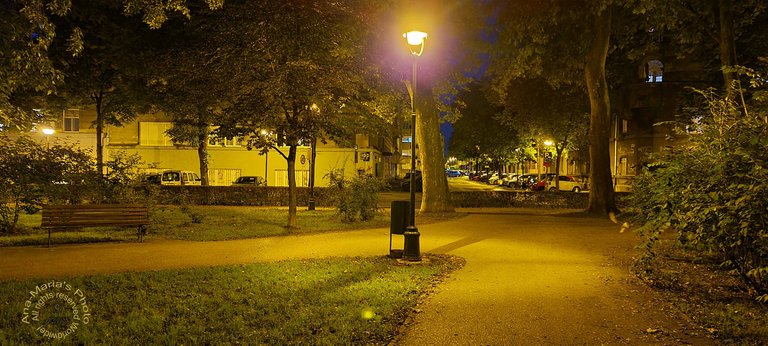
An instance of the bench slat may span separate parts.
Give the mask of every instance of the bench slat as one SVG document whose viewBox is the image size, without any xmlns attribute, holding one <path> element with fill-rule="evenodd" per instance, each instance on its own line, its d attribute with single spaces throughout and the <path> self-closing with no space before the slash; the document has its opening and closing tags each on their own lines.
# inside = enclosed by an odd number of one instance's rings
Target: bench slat
<svg viewBox="0 0 768 346">
<path fill-rule="evenodd" d="M 146 209 L 146 206 L 136 205 L 114 204 L 82 204 L 80 205 L 45 205 L 44 209 L 50 210 L 63 209 L 63 210 L 70 209 L 82 210 L 93 209 L 104 209 L 125 208 Z"/>
<path fill-rule="evenodd" d="M 146 209 L 142 209 L 134 208 L 130 209 L 126 208 L 113 208 L 109 209 L 91 209 L 79 210 L 71 209 L 49 210 L 43 210 L 43 214 L 88 214 L 111 213 L 145 213 L 148 211 Z"/>
<path fill-rule="evenodd" d="M 148 225 L 148 222 L 139 221 L 113 222 L 87 221 L 83 221 L 79 222 L 52 222 L 48 223 L 43 227 L 84 227 L 107 226 L 133 226 Z"/>
<path fill-rule="evenodd" d="M 141 240 L 143 232 L 149 224 L 148 211 L 147 206 L 136 205 L 108 204 L 94 205 L 47 205 L 43 206 L 41 227 L 49 228 L 49 247 L 50 245 L 50 230 L 54 228 L 96 227 L 109 226 L 132 226 L 139 227 L 139 240 Z"/>
<path fill-rule="evenodd" d="M 129 216 L 139 216 L 146 215 L 148 212 L 119 212 L 109 211 L 111 212 L 89 213 L 45 213 L 44 217 L 69 217 L 73 216 L 84 217 L 106 217 L 126 215 Z"/>
</svg>

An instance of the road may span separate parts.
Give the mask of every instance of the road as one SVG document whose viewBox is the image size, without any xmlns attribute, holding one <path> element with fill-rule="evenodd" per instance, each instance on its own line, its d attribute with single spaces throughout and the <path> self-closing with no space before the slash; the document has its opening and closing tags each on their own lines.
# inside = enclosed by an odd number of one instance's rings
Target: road
<svg viewBox="0 0 768 346">
<path fill-rule="evenodd" d="M 489 185 L 485 183 L 475 181 L 471 181 L 466 177 L 448 178 L 449 191 L 513 191 L 510 189 L 495 185 Z M 392 201 L 400 200 L 405 201 L 409 200 L 409 192 L 397 191 L 379 193 L 379 208 L 386 208 L 390 207 Z M 416 200 L 417 208 L 420 208 L 421 198 L 421 193 L 416 193 Z"/>
<path fill-rule="evenodd" d="M 449 189 L 452 191 L 511 191 L 513 190 L 497 185 L 489 185 L 483 182 L 471 181 L 465 176 L 464 177 L 448 178 Z"/>
</svg>

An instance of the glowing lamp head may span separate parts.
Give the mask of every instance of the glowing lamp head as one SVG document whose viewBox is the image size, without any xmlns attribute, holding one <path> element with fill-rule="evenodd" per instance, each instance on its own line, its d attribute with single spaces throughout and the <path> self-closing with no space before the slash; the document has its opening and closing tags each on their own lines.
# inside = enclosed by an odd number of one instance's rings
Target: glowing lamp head
<svg viewBox="0 0 768 346">
<path fill-rule="evenodd" d="M 554 143 L 553 142 L 549 140 L 545 140 L 547 141 L 544 141 L 544 145 L 546 146 L 550 146 Z"/>
<path fill-rule="evenodd" d="M 426 33 L 419 31 L 410 31 L 403 34 L 403 36 L 411 47 L 411 53 L 419 57 L 423 52 L 425 40 L 428 36 Z"/>
<path fill-rule="evenodd" d="M 47 135 L 51 135 L 55 133 L 55 130 L 51 128 L 43 128 L 42 131 L 43 134 Z"/>
</svg>

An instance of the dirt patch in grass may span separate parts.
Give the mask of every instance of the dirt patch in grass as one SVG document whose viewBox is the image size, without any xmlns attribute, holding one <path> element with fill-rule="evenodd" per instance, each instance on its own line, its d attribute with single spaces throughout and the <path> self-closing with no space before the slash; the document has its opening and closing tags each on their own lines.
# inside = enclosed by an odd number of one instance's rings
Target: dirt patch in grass
<svg viewBox="0 0 768 346">
<path fill-rule="evenodd" d="M 658 256 L 653 260 L 654 272 L 644 280 L 661 294 L 665 303 L 687 316 L 690 322 L 708 333 L 711 338 L 729 344 L 764 345 L 768 339 L 768 305 L 755 300 L 756 294 L 740 280 L 735 274 L 721 268 L 717 260 L 709 254 L 701 252 L 684 251 L 668 242 L 658 246 Z"/>
</svg>

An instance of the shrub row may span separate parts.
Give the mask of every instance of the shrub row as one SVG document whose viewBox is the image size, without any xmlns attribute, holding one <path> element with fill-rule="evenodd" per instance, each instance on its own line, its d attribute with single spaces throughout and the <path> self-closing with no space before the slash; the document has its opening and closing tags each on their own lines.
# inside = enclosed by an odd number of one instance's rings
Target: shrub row
<svg viewBox="0 0 768 346">
<path fill-rule="evenodd" d="M 451 192 L 451 198 L 455 207 L 475 208 L 482 207 L 510 207 L 525 208 L 529 207 L 542 208 L 586 208 L 588 203 L 588 194 L 568 192 L 555 193 L 547 192 L 538 192 L 526 191 L 522 192 L 512 191 L 473 191 L 469 192 Z"/>
<path fill-rule="evenodd" d="M 179 204 L 182 198 L 186 199 L 186 202 L 197 205 L 222 205 L 245 206 L 287 206 L 289 198 L 289 187 L 223 186 L 160 186 L 160 192 L 158 196 L 158 204 Z M 315 198 L 317 206 L 329 207 L 333 205 L 333 199 L 327 195 L 331 192 L 326 187 L 315 187 Z M 307 205 L 309 200 L 309 189 L 305 187 L 298 187 L 297 192 L 298 205 Z"/>
<path fill-rule="evenodd" d="M 288 187 L 265 187 L 195 186 L 160 186 L 159 204 L 174 203 L 179 203 L 179 198 L 184 197 L 189 203 L 199 205 L 269 206 L 288 206 Z M 454 206 L 469 208 L 492 207 L 579 208 L 586 208 L 588 204 L 588 194 L 567 192 L 555 193 L 546 192 L 486 191 L 473 191 L 469 192 L 451 192 L 451 198 Z M 315 187 L 316 206 L 334 207 L 334 200 L 331 196 L 333 192 L 328 187 Z M 309 189 L 304 187 L 298 187 L 297 192 L 298 205 L 307 205 L 309 198 Z M 617 194 L 619 200 L 623 199 Z"/>
</svg>

